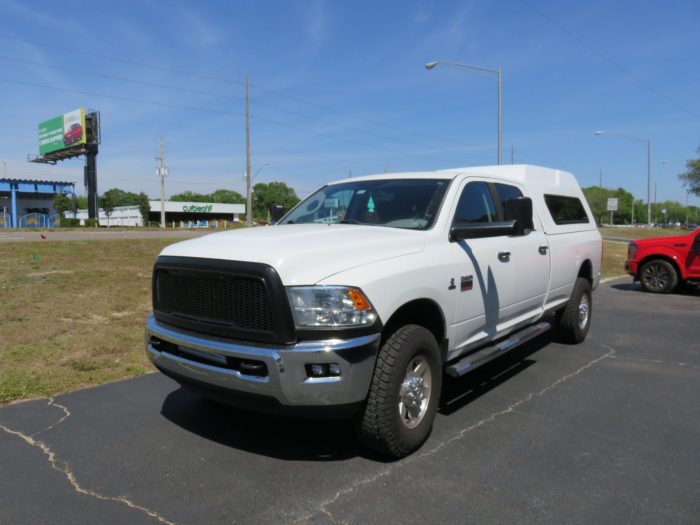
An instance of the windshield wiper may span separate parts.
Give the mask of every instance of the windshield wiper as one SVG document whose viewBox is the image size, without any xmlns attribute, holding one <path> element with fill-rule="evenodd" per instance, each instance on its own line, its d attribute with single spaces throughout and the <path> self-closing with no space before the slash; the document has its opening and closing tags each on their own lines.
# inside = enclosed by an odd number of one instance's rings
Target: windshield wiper
<svg viewBox="0 0 700 525">
<path fill-rule="evenodd" d="M 352 218 L 350 219 L 346 219 L 339 221 L 338 220 L 338 224 L 350 224 L 361 225 L 368 224 L 357 220 L 357 219 Z"/>
</svg>

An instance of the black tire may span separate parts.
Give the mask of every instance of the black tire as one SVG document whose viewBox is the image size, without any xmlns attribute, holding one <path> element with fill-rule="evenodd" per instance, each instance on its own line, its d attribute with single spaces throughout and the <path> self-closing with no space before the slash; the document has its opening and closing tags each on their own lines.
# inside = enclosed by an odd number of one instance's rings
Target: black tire
<svg viewBox="0 0 700 525">
<path fill-rule="evenodd" d="M 639 273 L 639 279 L 643 289 L 648 292 L 655 293 L 670 293 L 677 287 L 679 279 L 678 274 L 673 264 L 663 259 L 653 259 L 644 263 L 641 267 Z"/>
<path fill-rule="evenodd" d="M 357 436 L 363 444 L 376 451 L 394 458 L 403 457 L 418 449 L 429 436 L 438 406 L 442 383 L 442 369 L 439 347 L 432 333 L 422 326 L 406 325 L 394 332 L 380 349 L 366 404 L 356 423 Z M 419 375 L 419 370 L 425 371 Z"/>
<path fill-rule="evenodd" d="M 560 339 L 565 343 L 574 344 L 582 342 L 586 337 L 590 327 L 592 312 L 591 285 L 587 278 L 577 277 L 572 294 L 565 308 L 559 311 L 557 316 Z"/>
</svg>

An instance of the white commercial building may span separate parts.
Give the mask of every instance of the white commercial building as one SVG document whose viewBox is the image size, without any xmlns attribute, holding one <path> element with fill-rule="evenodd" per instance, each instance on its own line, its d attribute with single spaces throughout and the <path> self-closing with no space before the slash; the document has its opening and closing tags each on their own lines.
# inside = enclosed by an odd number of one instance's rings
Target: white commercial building
<svg viewBox="0 0 700 525">
<path fill-rule="evenodd" d="M 166 222 L 169 227 L 208 227 L 223 226 L 227 224 L 240 222 L 245 216 L 245 204 L 236 204 L 164 201 L 165 215 Z M 99 209 L 99 226 L 143 226 L 143 220 L 138 206 L 115 207 L 109 218 L 102 208 Z M 150 200 L 149 224 L 160 223 L 161 200 Z M 84 220 L 88 218 L 88 210 L 79 210 L 75 216 L 84 224 Z M 69 218 L 75 217 L 70 211 L 64 214 Z"/>
</svg>

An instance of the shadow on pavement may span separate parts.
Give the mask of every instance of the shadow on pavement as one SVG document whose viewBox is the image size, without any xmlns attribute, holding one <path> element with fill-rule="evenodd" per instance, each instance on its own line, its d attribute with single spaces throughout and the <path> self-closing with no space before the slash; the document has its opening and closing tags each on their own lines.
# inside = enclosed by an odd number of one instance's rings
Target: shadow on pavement
<svg viewBox="0 0 700 525">
<path fill-rule="evenodd" d="M 367 454 L 356 439 L 351 421 L 315 420 L 291 418 L 247 411 L 212 401 L 191 388 L 181 387 L 167 396 L 162 407 L 161 414 L 169 420 L 181 427 L 206 439 L 231 447 L 261 455 L 286 460 L 309 460 L 322 461 L 343 460 Z"/>
<path fill-rule="evenodd" d="M 700 286 L 692 286 L 684 284 L 679 284 L 675 291 L 674 291 L 669 295 L 692 296 L 690 297 L 700 296 Z M 622 291 L 638 292 L 648 294 L 651 296 L 656 295 L 650 292 L 644 291 L 639 283 L 626 283 L 622 284 L 615 284 L 611 286 L 614 289 Z"/>
<path fill-rule="evenodd" d="M 529 359 L 529 357 L 550 344 L 556 341 L 556 327 L 550 331 L 531 342 L 509 352 L 489 363 L 459 378 L 455 378 L 445 375 L 443 385 L 440 413 L 447 415 L 451 414 L 463 408 L 480 397 L 536 363 L 536 360 Z"/>
<path fill-rule="evenodd" d="M 352 421 L 316 420 L 284 417 L 246 411 L 209 400 L 198 392 L 186 387 L 180 387 L 166 397 L 161 410 L 163 416 L 182 428 L 204 438 L 227 446 L 257 454 L 284 460 L 330 461 L 344 460 L 359 456 L 378 461 L 388 461 L 364 448 L 355 437 Z M 459 379 L 444 376 L 440 414 L 451 415 L 537 362 L 529 357 L 556 340 L 556 328 L 529 343 L 502 356 Z"/>
</svg>

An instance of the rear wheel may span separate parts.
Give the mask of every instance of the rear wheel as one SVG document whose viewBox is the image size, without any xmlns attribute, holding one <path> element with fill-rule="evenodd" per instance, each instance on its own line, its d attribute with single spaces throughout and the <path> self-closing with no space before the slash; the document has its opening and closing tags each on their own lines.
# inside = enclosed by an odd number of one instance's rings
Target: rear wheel
<svg viewBox="0 0 700 525">
<path fill-rule="evenodd" d="M 669 293 L 675 289 L 678 283 L 678 275 L 676 270 L 671 263 L 663 259 L 653 259 L 644 263 L 641 268 L 639 273 L 639 277 L 643 290 L 654 293 Z"/>
<path fill-rule="evenodd" d="M 587 278 L 577 277 L 572 294 L 565 308 L 559 311 L 557 316 L 560 336 L 564 342 L 574 344 L 582 342 L 586 338 L 590 325 L 592 310 L 591 285 Z"/>
<path fill-rule="evenodd" d="M 426 328 L 416 325 L 406 325 L 394 332 L 380 349 L 365 409 L 357 423 L 358 438 L 367 446 L 381 453 L 397 458 L 405 456 L 419 448 L 429 435 L 437 409 L 441 390 L 442 376 L 440 352 L 434 336 Z"/>
</svg>

